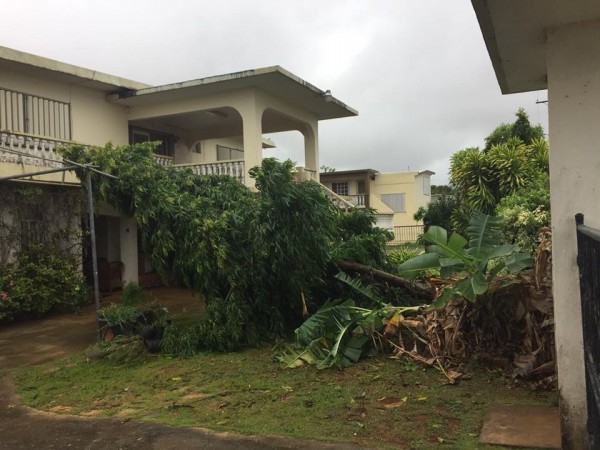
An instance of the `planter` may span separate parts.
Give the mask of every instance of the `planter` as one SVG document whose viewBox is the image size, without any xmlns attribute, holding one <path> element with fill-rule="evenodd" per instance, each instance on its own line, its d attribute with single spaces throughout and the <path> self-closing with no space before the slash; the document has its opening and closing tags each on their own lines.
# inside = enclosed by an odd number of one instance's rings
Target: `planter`
<svg viewBox="0 0 600 450">
<path fill-rule="evenodd" d="M 158 353 L 160 350 L 160 344 L 162 339 L 144 339 L 144 343 L 150 353 Z"/>
</svg>

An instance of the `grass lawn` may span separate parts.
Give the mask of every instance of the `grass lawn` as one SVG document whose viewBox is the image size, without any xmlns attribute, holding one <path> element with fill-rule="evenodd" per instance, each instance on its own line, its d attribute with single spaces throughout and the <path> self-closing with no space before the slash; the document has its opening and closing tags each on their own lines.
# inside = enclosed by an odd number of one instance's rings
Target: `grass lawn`
<svg viewBox="0 0 600 450">
<path fill-rule="evenodd" d="M 15 383 L 24 403 L 39 409 L 88 416 L 114 416 L 186 427 L 204 427 L 217 431 L 228 431 L 247 434 L 271 434 L 328 441 L 349 442 L 370 447 L 427 449 L 443 447 L 455 449 L 496 448 L 478 445 L 478 436 L 485 415 L 491 403 L 550 404 L 555 401 L 555 393 L 537 393 L 517 388 L 495 372 L 474 368 L 468 371 L 472 378 L 454 386 L 446 384 L 443 376 L 434 369 L 424 369 L 409 361 L 381 357 L 368 359 L 345 370 L 317 370 L 312 367 L 282 370 L 274 360 L 271 347 L 228 354 L 203 354 L 188 358 L 173 358 L 149 355 L 130 365 L 119 365 L 105 360 L 88 362 L 84 356 L 71 357 L 36 368 L 26 368 L 16 371 Z"/>
</svg>

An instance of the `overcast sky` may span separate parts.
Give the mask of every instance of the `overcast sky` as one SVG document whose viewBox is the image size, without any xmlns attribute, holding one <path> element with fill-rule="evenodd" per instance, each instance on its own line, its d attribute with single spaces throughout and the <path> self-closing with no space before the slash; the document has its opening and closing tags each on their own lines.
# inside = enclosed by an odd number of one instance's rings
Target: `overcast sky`
<svg viewBox="0 0 600 450">
<path fill-rule="evenodd" d="M 359 111 L 359 117 L 325 121 L 320 123 L 320 164 L 341 170 L 371 168 L 384 172 L 429 169 L 435 171 L 434 184 L 446 183 L 450 155 L 461 148 L 482 145 L 484 137 L 502 122 L 513 122 L 515 112 L 520 105 L 527 110 L 533 123 L 541 123 L 547 131 L 547 106 L 535 102 L 547 98 L 545 91 L 501 96 L 470 0 L 364 0 L 358 1 L 324 0 L 222 0 L 218 2 L 201 0 L 28 0 L 10 1 L 4 0 L 0 45 L 151 84 L 163 84 L 278 64 L 323 90 L 330 89 L 334 96 Z M 298 132 L 271 136 L 281 148 L 268 154 L 303 162 L 302 138 Z"/>
</svg>

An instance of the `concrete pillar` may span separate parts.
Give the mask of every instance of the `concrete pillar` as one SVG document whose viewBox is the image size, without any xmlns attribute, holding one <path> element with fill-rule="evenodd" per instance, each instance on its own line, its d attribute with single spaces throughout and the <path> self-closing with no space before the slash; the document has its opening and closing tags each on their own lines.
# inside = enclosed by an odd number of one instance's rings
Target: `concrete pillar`
<svg viewBox="0 0 600 450">
<path fill-rule="evenodd" d="M 597 204 L 600 197 L 600 129 L 598 122 L 600 114 L 600 21 L 562 26 L 547 31 L 547 58 L 549 101 L 550 162 L 553 244 L 553 284 L 560 407 L 564 449 L 586 449 L 586 423 L 587 419 L 580 295 L 576 254 L 575 213 L 584 213 L 586 225 L 600 229 L 600 209 Z"/>
<path fill-rule="evenodd" d="M 301 131 L 304 137 L 305 149 L 305 168 L 314 171 L 314 176 L 316 181 L 319 181 L 319 160 L 318 137 L 318 122 L 314 121 L 313 123 L 307 123 Z"/>
<path fill-rule="evenodd" d="M 124 283 L 133 282 L 138 282 L 138 257 L 137 234 L 137 225 L 134 219 L 124 217 L 120 217 L 120 257 L 124 265 L 123 280 Z"/>
<path fill-rule="evenodd" d="M 242 118 L 243 126 L 243 139 L 245 172 L 246 172 L 244 181 L 247 187 L 255 188 L 255 181 L 249 177 L 248 172 L 251 168 L 261 165 L 262 161 L 262 119 L 263 109 L 258 106 L 252 95 L 238 110 Z"/>
</svg>

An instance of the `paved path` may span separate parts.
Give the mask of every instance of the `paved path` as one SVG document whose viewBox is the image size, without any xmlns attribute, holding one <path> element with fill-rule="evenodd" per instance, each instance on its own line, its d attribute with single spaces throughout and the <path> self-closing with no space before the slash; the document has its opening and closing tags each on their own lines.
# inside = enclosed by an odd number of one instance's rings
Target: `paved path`
<svg viewBox="0 0 600 450">
<path fill-rule="evenodd" d="M 0 449 L 14 450 L 21 449 L 60 449 L 79 450 L 158 449 L 162 450 L 213 449 L 357 449 L 353 446 L 329 444 L 313 441 L 302 441 L 279 437 L 266 437 L 244 436 L 226 433 L 216 433 L 200 429 L 178 428 L 152 423 L 140 423 L 127 420 L 79 417 L 38 411 L 22 405 L 16 397 L 9 372 L 11 368 L 37 365 L 63 356 L 81 351 L 95 341 L 96 337 L 94 306 L 90 305 L 77 314 L 67 314 L 41 320 L 6 326 L 0 329 L 0 377 L 3 371 L 5 376 L 0 380 Z M 151 294 L 168 305 L 171 311 L 197 308 L 199 299 L 187 291 L 164 288 L 155 291 Z M 103 302 L 117 299 L 113 297 Z"/>
</svg>

